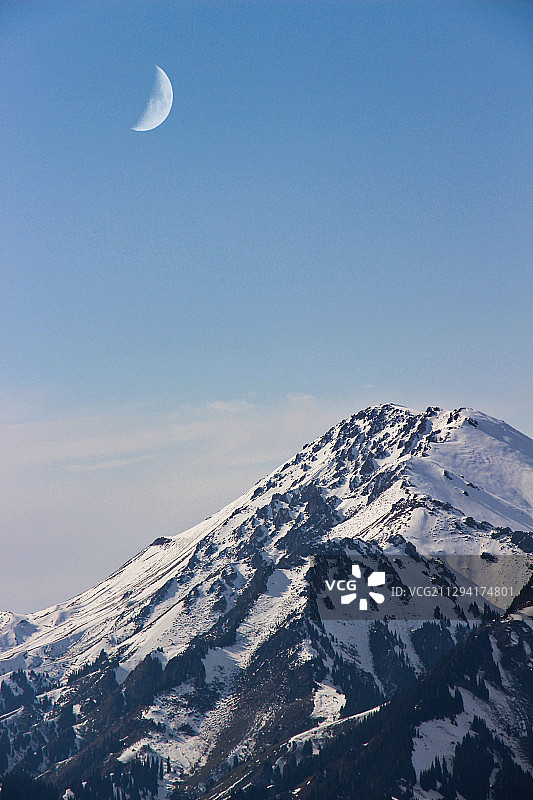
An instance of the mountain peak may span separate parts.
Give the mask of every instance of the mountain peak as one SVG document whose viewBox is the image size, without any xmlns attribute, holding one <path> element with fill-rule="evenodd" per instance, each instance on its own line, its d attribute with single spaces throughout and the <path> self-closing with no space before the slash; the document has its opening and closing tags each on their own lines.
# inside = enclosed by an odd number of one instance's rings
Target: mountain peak
<svg viewBox="0 0 533 800">
<path fill-rule="evenodd" d="M 188 612 L 219 573 L 234 574 L 233 583 L 205 598 L 205 623 L 215 619 L 235 588 L 245 584 L 259 561 L 275 566 L 311 556 L 320 543 L 359 538 L 385 547 L 399 535 L 427 553 L 450 551 L 477 553 L 496 549 L 504 535 L 520 540 L 519 531 L 533 531 L 533 442 L 504 423 L 466 407 L 446 411 L 433 406 L 420 413 L 393 403 L 370 406 L 335 425 L 239 498 L 202 523 L 170 539 L 160 537 L 97 586 L 65 603 L 35 614 L 2 616 L 0 634 L 3 670 L 13 665 L 35 666 L 49 652 L 64 652 L 79 665 L 96 656 L 104 648 L 117 653 L 127 670 L 158 645 L 177 653 L 192 633 Z M 60 670 L 62 660 L 54 660 Z"/>
<path fill-rule="evenodd" d="M 9 678 L 22 669 L 41 691 L 44 684 L 69 720 L 74 706 L 80 710 L 75 722 L 82 765 L 84 744 L 109 735 L 109 722 L 88 700 L 105 685 L 106 708 L 121 712 L 112 722 L 122 765 L 143 752 L 169 759 L 183 775 L 200 775 L 264 746 L 271 746 L 282 723 L 290 737 L 315 726 L 317 718 L 333 724 L 341 712 L 351 718 L 379 705 L 434 664 L 434 653 L 444 653 L 459 642 L 460 628 L 424 627 L 422 634 L 407 618 L 371 623 L 320 619 L 312 582 L 318 561 L 332 552 L 348 562 L 354 556 L 387 563 L 390 575 L 396 570 L 393 560 L 401 545 L 401 563 L 420 576 L 434 568 L 436 554 L 482 555 L 482 570 L 511 557 L 518 590 L 531 574 L 524 555 L 533 552 L 533 442 L 504 423 L 466 407 L 446 411 L 433 406 L 420 413 L 394 404 L 373 405 L 339 422 L 229 505 L 192 529 L 171 538 L 159 537 L 101 583 L 67 602 L 31 615 L 0 614 L 0 670 Z M 58 746 L 64 764 L 59 771 L 66 781 L 76 768 L 77 755 Z M 466 620 L 477 613 L 468 601 L 454 607 Z"/>
</svg>

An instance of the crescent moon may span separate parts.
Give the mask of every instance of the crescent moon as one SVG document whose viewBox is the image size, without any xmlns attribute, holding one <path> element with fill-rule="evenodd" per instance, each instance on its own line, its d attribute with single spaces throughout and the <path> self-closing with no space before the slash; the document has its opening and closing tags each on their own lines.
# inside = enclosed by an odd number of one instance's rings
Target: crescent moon
<svg viewBox="0 0 533 800">
<path fill-rule="evenodd" d="M 167 117 L 171 109 L 173 101 L 173 91 L 171 83 L 167 75 L 160 67 L 156 65 L 156 75 L 154 85 L 144 112 L 132 130 L 142 132 L 151 130 L 159 126 Z"/>
</svg>

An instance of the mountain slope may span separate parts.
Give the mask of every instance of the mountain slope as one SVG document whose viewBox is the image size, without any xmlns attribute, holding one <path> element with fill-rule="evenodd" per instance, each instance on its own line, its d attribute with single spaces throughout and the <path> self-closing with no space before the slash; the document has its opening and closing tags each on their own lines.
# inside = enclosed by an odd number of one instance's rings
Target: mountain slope
<svg viewBox="0 0 533 800">
<path fill-rule="evenodd" d="M 531 659 L 533 640 L 533 627 L 530 621 L 515 616 L 483 627 L 459 645 L 436 667 L 407 690 L 373 713 L 349 718 L 333 737 L 323 743 L 320 750 L 297 748 L 293 740 L 274 750 L 258 770 L 245 765 L 229 776 L 225 786 L 219 783 L 207 796 L 208 800 L 220 800 L 230 796 L 236 800 L 286 800 L 295 796 L 309 800 L 412 798 L 419 800 L 438 800 L 442 798 L 509 798 L 527 800 L 533 795 L 532 757 L 533 753 L 533 673 Z"/>
<path fill-rule="evenodd" d="M 77 666 L 97 656 L 102 648 L 119 654 L 121 662 L 127 670 L 160 644 L 169 655 L 179 652 L 196 630 L 197 619 L 192 630 L 189 615 L 181 613 L 194 598 L 198 618 L 215 619 L 209 597 L 192 597 L 202 585 L 211 588 L 218 579 L 224 581 L 224 569 L 257 550 L 272 564 L 290 547 L 308 551 L 311 537 L 304 534 L 319 522 L 322 538 L 360 537 L 386 544 L 393 534 L 401 533 L 425 552 L 452 551 L 478 552 L 480 540 L 490 549 L 491 535 L 498 528 L 533 531 L 533 442 L 510 427 L 483 414 L 465 410 L 419 414 L 394 406 L 373 407 L 340 423 L 236 501 L 206 521 L 173 539 L 158 539 L 102 583 L 66 603 L 30 615 L 2 614 L 0 646 L 3 652 L 0 668 L 24 662 L 15 658 L 24 652 L 27 667 L 49 653 L 61 667 L 61 651 L 68 652 L 68 666 Z M 243 586 L 251 570 L 244 569 L 229 581 Z M 219 601 L 224 593 L 220 585 L 213 591 Z"/>
<path fill-rule="evenodd" d="M 372 407 L 339 423 L 229 506 L 201 524 L 172 539 L 158 539 L 96 587 L 63 604 L 29 615 L 0 615 L 0 671 L 15 700 L 6 691 L 3 702 L 3 744 L 7 768 L 23 765 L 35 775 L 45 771 L 62 787 L 77 785 L 87 772 L 125 774 L 139 756 L 166 759 L 170 768 L 160 779 L 161 792 L 179 782 L 183 791 L 197 792 L 290 737 L 380 705 L 408 687 L 464 638 L 464 625 L 414 625 L 396 609 L 396 620 L 321 619 L 316 603 L 322 579 L 319 567 L 327 554 L 367 564 L 380 563 L 400 580 L 390 552 L 402 552 L 402 566 L 420 579 L 437 568 L 431 557 L 441 552 L 486 555 L 475 581 L 485 580 L 493 563 L 508 564 L 517 592 L 530 576 L 529 555 L 533 550 L 533 442 L 505 424 L 473 410 L 442 411 L 430 407 L 421 415 L 395 405 Z M 474 618 L 467 601 L 454 604 L 462 619 Z M 25 674 L 30 688 L 19 687 Z M 19 742 L 22 729 L 29 738 Z"/>
</svg>

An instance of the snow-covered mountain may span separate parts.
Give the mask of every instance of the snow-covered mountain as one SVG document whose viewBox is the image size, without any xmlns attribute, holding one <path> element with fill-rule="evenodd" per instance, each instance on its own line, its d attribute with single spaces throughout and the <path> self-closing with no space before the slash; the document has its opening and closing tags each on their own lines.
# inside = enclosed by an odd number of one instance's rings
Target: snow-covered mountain
<svg viewBox="0 0 533 800">
<path fill-rule="evenodd" d="M 31 615 L 0 613 L 0 673 L 5 675 L 0 711 L 0 772 L 22 766 L 34 775 L 45 773 L 64 791 L 68 786 L 79 800 L 91 796 L 87 775 L 98 773 L 103 797 L 134 797 L 126 786 L 135 764 L 148 775 L 147 758 L 158 758 L 158 795 L 195 796 L 206 791 L 214 799 L 245 791 L 246 782 L 268 794 L 268 782 L 257 779 L 258 764 L 275 771 L 302 747 L 303 761 L 324 742 L 330 742 L 386 713 L 390 699 L 417 685 L 447 653 L 455 653 L 468 633 L 465 624 L 413 621 L 398 603 L 385 619 L 321 618 L 317 599 L 324 586 L 323 560 L 333 556 L 386 570 L 388 582 L 410 575 L 410 582 L 437 575 L 439 554 L 484 555 L 467 579 L 475 584 L 489 583 L 496 568 L 517 593 L 530 577 L 533 564 L 533 441 L 502 422 L 470 409 L 412 411 L 391 404 L 367 409 L 339 423 L 218 514 L 172 539 L 159 538 L 96 587 L 62 604 Z M 497 645 L 490 657 L 501 675 L 493 693 L 476 677 L 480 699 L 469 702 L 456 685 L 451 694 L 460 730 L 437 724 L 432 716 L 413 723 L 411 775 L 397 777 L 424 796 L 419 772 L 428 771 L 422 754 L 433 747 L 435 722 L 452 766 L 454 748 L 465 741 L 488 693 L 491 705 L 491 736 L 501 735 L 506 758 L 527 772 L 533 760 L 522 752 L 533 703 L 513 688 L 512 668 L 506 678 Z M 491 624 L 515 626 L 526 671 L 533 651 L 528 617 Z M 477 617 L 468 597 L 441 604 L 446 617 L 453 609 L 465 623 Z M 491 598 L 491 608 L 505 609 L 512 597 Z M 518 718 L 516 704 L 526 708 Z M 369 718 L 368 711 L 386 705 Z"/>
</svg>

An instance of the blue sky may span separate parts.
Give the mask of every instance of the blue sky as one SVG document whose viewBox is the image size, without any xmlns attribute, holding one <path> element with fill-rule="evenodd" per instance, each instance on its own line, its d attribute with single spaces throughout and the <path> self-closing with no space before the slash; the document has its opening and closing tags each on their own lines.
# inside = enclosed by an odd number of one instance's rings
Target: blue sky
<svg viewBox="0 0 533 800">
<path fill-rule="evenodd" d="M 374 402 L 478 406 L 533 435 L 531 155 L 532 6 L 524 2 L 94 2 L 7 2 L 0 10 L 2 95 L 0 111 L 2 192 L 1 402 L 6 429 L 3 559 L 13 577 L 0 591 L 0 607 L 27 610 L 88 586 L 157 535 L 174 533 L 212 512 L 340 416 Z M 168 73 L 174 88 L 174 106 L 164 125 L 146 134 L 132 131 L 151 90 L 155 63 Z M 37 563 L 42 565 L 43 579 L 28 588 Z"/>
</svg>

